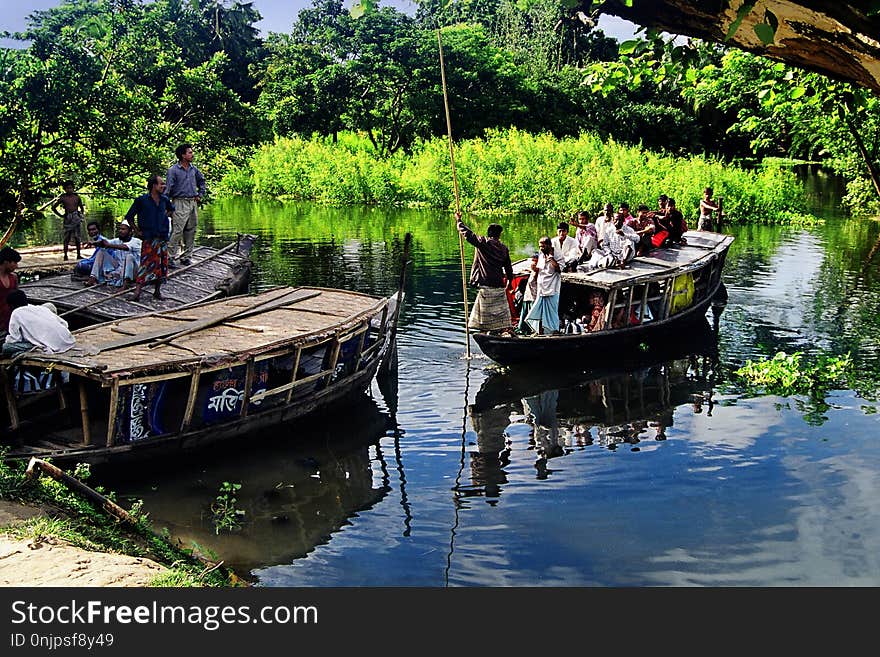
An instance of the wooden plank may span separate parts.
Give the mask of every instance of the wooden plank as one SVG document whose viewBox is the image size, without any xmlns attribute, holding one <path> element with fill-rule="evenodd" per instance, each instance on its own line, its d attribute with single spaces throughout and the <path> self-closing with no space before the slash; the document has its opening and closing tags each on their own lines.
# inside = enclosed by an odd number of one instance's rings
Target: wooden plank
<svg viewBox="0 0 880 657">
<path fill-rule="evenodd" d="M 197 321 L 190 326 L 171 335 L 155 340 L 148 345 L 151 349 L 189 334 L 205 329 L 233 318 L 241 319 L 257 313 L 272 309 L 272 304 L 279 305 L 288 305 L 306 300 L 320 295 L 320 292 L 308 292 L 293 290 L 300 293 L 300 297 L 292 299 L 289 298 L 293 292 L 286 291 L 282 294 L 275 297 L 269 301 L 261 301 L 248 309 L 238 309 L 222 314 L 217 317 Z"/>
<path fill-rule="evenodd" d="M 296 378 L 298 371 L 301 359 L 302 351 L 302 346 L 296 348 L 296 354 L 294 364 L 291 375 L 291 382 L 290 384 L 291 388 L 288 393 L 286 400 L 286 404 L 290 404 L 292 397 L 293 387 L 296 382 Z"/>
<path fill-rule="evenodd" d="M 170 336 L 171 340 L 190 331 L 190 329 L 204 327 L 230 319 L 243 311 L 243 308 L 239 307 L 234 310 L 223 313 L 214 318 L 189 320 L 188 326 L 182 331 L 180 327 L 158 329 L 138 334 L 112 342 L 99 345 L 92 349 L 83 351 L 87 355 L 94 356 L 106 351 L 148 342 L 157 338 L 162 338 Z M 261 306 L 262 301 L 245 308 Z M 172 319 L 166 315 L 161 315 L 165 319 Z M 82 332 L 89 330 L 85 328 Z"/>
<path fill-rule="evenodd" d="M 255 373 L 255 364 L 253 358 L 249 358 L 247 362 L 245 379 L 242 403 L 242 407 L 240 413 L 240 417 L 245 418 L 248 414 L 248 408 L 250 404 L 252 390 Z"/>
<path fill-rule="evenodd" d="M 120 385 L 131 386 L 129 385 L 145 384 L 182 378 L 189 376 L 189 372 L 167 372 L 165 373 L 156 375 L 127 379 L 120 382 Z"/>
<path fill-rule="evenodd" d="M 633 297 L 634 293 L 635 286 L 630 286 L 629 291 L 624 317 L 624 326 L 629 325 L 629 321 L 631 314 Z"/>
<path fill-rule="evenodd" d="M 90 427 L 90 421 L 87 397 L 87 393 L 84 379 L 80 378 L 78 382 L 79 395 L 81 415 L 83 442 L 84 445 L 91 445 L 92 441 Z"/>
<path fill-rule="evenodd" d="M 15 430 L 19 427 L 20 423 L 15 395 L 10 374 L 11 368 L 4 367 L 0 369 L 0 376 L 2 378 L 4 393 L 6 396 L 11 429 Z"/>
<path fill-rule="evenodd" d="M 115 422 L 117 411 L 119 392 L 119 379 L 115 377 L 111 390 L 108 417 L 108 424 L 106 442 L 106 447 L 112 447 L 115 443 Z"/>
<path fill-rule="evenodd" d="M 181 425 L 181 432 L 185 431 L 190 427 L 193 415 L 198 392 L 198 388 L 201 376 L 201 367 L 197 366 L 195 370 L 192 374 L 184 416 Z"/>
</svg>

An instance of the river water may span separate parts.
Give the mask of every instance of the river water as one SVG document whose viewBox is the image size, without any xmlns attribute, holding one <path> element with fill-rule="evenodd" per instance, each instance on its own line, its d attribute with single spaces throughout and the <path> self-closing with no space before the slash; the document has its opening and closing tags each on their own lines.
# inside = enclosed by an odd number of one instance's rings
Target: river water
<svg viewBox="0 0 880 657">
<path fill-rule="evenodd" d="M 261 586 L 426 586 L 879 585 L 880 576 L 880 417 L 874 397 L 880 366 L 877 344 L 880 255 L 870 255 L 880 231 L 877 221 L 842 221 L 825 209 L 826 223 L 813 227 L 737 226 L 723 277 L 730 297 L 714 336 L 710 327 L 682 336 L 673 360 L 654 359 L 618 370 L 568 372 L 562 363 L 549 374 L 498 371 L 472 344 L 474 359 L 466 360 L 458 240 L 450 215 L 433 211 L 332 208 L 232 199 L 214 202 L 202 211 L 199 241 L 223 245 L 239 231 L 257 234 L 255 290 L 279 284 L 319 284 L 388 295 L 395 289 L 404 233 L 414 233 L 413 260 L 400 330 L 398 380 L 373 388 L 354 402 L 209 453 L 130 472 L 111 483 L 124 500 L 142 499 L 155 527 L 230 564 Z M 830 392 L 824 400 L 749 395 L 731 373 L 745 361 L 782 351 L 818 351 L 853 354 L 865 385 Z M 553 220 L 517 215 L 503 219 L 503 238 L 517 257 L 533 252 L 540 233 L 553 233 Z M 239 531 L 215 533 L 210 508 L 223 482 L 240 483 L 236 505 L 244 513 Z M 474 217 L 472 225 L 482 233 L 489 220 Z"/>
</svg>

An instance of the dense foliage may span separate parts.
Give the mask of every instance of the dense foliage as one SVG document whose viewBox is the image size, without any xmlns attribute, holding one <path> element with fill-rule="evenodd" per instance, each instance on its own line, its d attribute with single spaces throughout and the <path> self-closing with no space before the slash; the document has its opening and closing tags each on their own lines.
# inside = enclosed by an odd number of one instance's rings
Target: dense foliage
<svg viewBox="0 0 880 657">
<path fill-rule="evenodd" d="M 701 156 L 684 158 L 654 153 L 637 147 L 602 140 L 598 135 L 585 133 L 577 138 L 558 139 L 546 133 L 538 134 L 512 129 L 490 132 L 484 137 L 461 141 L 455 151 L 462 207 L 469 212 L 544 212 L 568 215 L 581 207 L 597 215 L 605 203 L 628 200 L 633 207 L 640 202 L 652 204 L 661 192 L 673 197 L 687 217 L 695 218 L 703 187 L 711 184 L 718 194 L 730 200 L 725 210 L 733 221 L 755 222 L 770 214 L 778 220 L 795 217 L 805 203 L 802 189 L 791 172 L 774 166 L 748 170 Z M 419 144 L 409 156 L 380 157 L 365 138 L 343 132 L 335 144 L 328 138 L 281 138 L 258 149 L 249 168 L 238 170 L 226 178 L 225 193 L 248 193 L 335 204 L 424 205 L 436 208 L 451 208 L 454 199 L 447 143 L 439 137 Z"/>
<path fill-rule="evenodd" d="M 532 135 L 549 156 L 567 153 L 568 144 L 602 139 L 612 159 L 622 143 L 676 156 L 703 155 L 706 161 L 760 163 L 767 155 L 822 161 L 849 180 L 848 204 L 857 214 L 880 210 L 880 180 L 876 172 L 880 135 L 877 100 L 861 90 L 719 45 L 664 40 L 654 34 L 620 44 L 595 28 L 595 19 L 564 0 L 420 0 L 414 16 L 365 0 L 346 9 L 341 0 L 316 0 L 300 13 L 288 33 L 260 37 L 255 25 L 262 17 L 246 0 L 62 0 L 59 7 L 33 13 L 20 38 L 27 49 L 0 49 L 0 211 L 9 212 L 20 194 L 32 209 L 53 196 L 66 177 L 91 195 L 131 197 L 148 174 L 167 168 L 180 141 L 195 143 L 198 161 L 216 189 L 248 190 L 346 202 L 416 202 L 448 206 L 449 185 L 424 167 L 444 164 L 438 140 L 447 134 L 438 53 L 438 25 L 442 27 L 451 123 L 455 140 L 461 140 L 465 181 L 473 144 L 490 143 L 505 130 Z M 557 209 L 581 201 L 576 190 L 584 173 L 558 163 L 537 162 L 567 179 L 504 177 L 511 171 L 500 157 L 486 180 L 472 178 L 467 193 L 479 209 Z M 332 192 L 332 177 L 296 192 L 296 171 L 285 174 L 294 185 L 247 173 L 284 144 L 304 144 L 309 165 L 321 172 L 370 164 L 369 182 Z M 739 201 L 743 217 L 756 211 L 775 217 L 780 204 L 761 205 L 725 190 L 729 208 Z M 359 136 L 336 149 L 326 148 L 322 136 L 336 143 L 343 134 Z M 645 190 L 623 186 L 605 193 L 639 197 Z M 354 147 L 355 162 L 343 163 Z"/>
</svg>

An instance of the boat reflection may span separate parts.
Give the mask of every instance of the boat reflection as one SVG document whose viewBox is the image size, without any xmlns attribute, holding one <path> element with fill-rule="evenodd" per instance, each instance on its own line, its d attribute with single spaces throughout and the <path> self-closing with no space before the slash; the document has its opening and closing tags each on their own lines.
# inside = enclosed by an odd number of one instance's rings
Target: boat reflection
<svg viewBox="0 0 880 657">
<path fill-rule="evenodd" d="M 209 460 L 179 464 L 173 471 L 161 470 L 139 489 L 126 488 L 126 496 L 143 499 L 155 530 L 167 528 L 171 537 L 185 548 L 196 548 L 225 563 L 243 576 L 257 568 L 289 562 L 310 552 L 348 524 L 353 516 L 376 505 L 391 489 L 389 472 L 379 442 L 390 431 L 389 418 L 371 399 L 366 397 L 347 406 L 344 418 L 326 413 L 278 429 L 278 436 L 254 442 L 250 451 L 214 453 Z M 235 508 L 243 511 L 238 530 L 216 533 L 211 508 L 223 482 L 240 483 L 241 487 L 236 493 Z M 360 429 L 355 433 L 349 431 L 353 423 Z"/>
<path fill-rule="evenodd" d="M 467 411 L 477 440 L 469 452 L 471 484 L 459 486 L 458 495 L 497 498 L 509 479 L 505 468 L 511 463 L 513 436 L 523 434 L 514 427 L 525 426 L 530 450 L 534 451 L 536 479 L 546 479 L 552 471 L 547 467 L 550 460 L 592 445 L 613 450 L 625 446 L 637 451 L 640 441 L 665 441 L 667 429 L 673 424 L 673 411 L 686 404 L 696 413 L 712 414 L 718 362 L 717 337 L 705 319 L 688 336 L 688 344 L 633 367 L 567 373 L 551 364 L 546 367 L 494 373 L 485 380 Z"/>
</svg>

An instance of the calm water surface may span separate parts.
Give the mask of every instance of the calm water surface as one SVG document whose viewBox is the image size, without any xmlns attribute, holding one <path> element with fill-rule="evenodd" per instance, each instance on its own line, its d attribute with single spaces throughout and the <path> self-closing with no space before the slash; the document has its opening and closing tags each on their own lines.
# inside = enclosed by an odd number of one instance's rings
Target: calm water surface
<svg viewBox="0 0 880 657">
<path fill-rule="evenodd" d="M 474 360 L 465 360 L 458 240 L 449 215 L 433 212 L 330 209 L 304 205 L 227 200 L 203 210 L 199 240 L 222 244 L 238 231 L 257 233 L 255 289 L 281 284 L 320 284 L 386 295 L 395 289 L 404 232 L 414 232 L 414 261 L 399 335 L 399 376 L 351 403 L 221 450 L 170 465 L 168 469 L 142 468 L 111 484 L 125 497 L 142 498 L 154 524 L 188 545 L 194 542 L 265 586 L 411 586 L 880 585 L 880 420 L 870 387 L 830 392 L 823 406 L 804 398 L 750 397 L 732 381 L 731 372 L 746 360 L 785 350 L 852 352 L 866 381 L 880 373 L 877 344 L 880 255 L 868 260 L 880 226 L 870 221 L 844 223 L 832 218 L 816 228 L 737 227 L 724 274 L 730 300 L 714 337 L 709 324 L 682 336 L 673 360 L 649 356 L 640 368 L 551 375 L 496 371 L 473 344 Z M 246 512 L 241 531 L 215 535 L 208 508 L 224 480 L 242 484 L 237 505 Z M 533 252 L 538 235 L 552 231 L 553 221 L 532 217 L 505 218 L 504 239 L 518 256 Z M 473 227 L 484 231 L 487 219 L 475 219 Z"/>
</svg>

